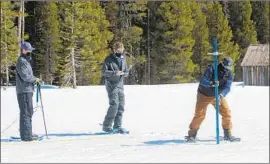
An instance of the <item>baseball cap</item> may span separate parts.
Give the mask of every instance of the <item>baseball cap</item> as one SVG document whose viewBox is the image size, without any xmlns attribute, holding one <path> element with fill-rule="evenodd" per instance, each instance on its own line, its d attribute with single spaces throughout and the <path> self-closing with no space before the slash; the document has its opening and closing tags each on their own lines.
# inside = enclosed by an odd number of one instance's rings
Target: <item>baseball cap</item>
<svg viewBox="0 0 270 164">
<path fill-rule="evenodd" d="M 21 47 L 23 49 L 29 51 L 35 50 L 35 48 L 33 48 L 29 42 L 22 42 Z"/>
<path fill-rule="evenodd" d="M 232 70 L 233 62 L 233 60 L 229 57 L 227 57 L 223 59 L 222 64 L 224 67 L 225 68 L 229 70 Z"/>
</svg>

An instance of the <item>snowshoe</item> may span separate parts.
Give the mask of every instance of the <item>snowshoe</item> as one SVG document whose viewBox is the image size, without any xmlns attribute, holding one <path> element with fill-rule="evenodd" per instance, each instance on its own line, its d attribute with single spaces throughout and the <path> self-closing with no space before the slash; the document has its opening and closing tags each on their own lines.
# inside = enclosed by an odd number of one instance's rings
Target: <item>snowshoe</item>
<svg viewBox="0 0 270 164">
<path fill-rule="evenodd" d="M 221 139 L 224 141 L 235 142 L 240 142 L 241 140 L 241 138 L 232 136 L 225 136 Z"/>
<path fill-rule="evenodd" d="M 129 131 L 123 128 L 115 128 L 113 129 L 114 133 L 126 134 L 129 134 Z"/>
<path fill-rule="evenodd" d="M 197 140 L 198 142 L 198 138 L 191 136 L 185 136 L 186 142 L 189 143 L 196 143 Z"/>
<path fill-rule="evenodd" d="M 226 129 L 222 129 L 224 130 L 224 137 L 222 138 L 221 136 L 221 140 L 226 141 L 234 142 L 238 142 L 241 141 L 241 138 L 236 137 L 232 136 L 230 130 Z"/>
</svg>

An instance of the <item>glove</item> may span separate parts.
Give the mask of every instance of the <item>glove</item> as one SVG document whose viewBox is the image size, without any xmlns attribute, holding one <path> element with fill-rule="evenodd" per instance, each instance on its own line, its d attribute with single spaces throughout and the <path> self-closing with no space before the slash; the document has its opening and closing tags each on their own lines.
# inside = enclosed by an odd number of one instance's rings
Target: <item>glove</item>
<svg viewBox="0 0 270 164">
<path fill-rule="evenodd" d="M 220 95 L 219 93 L 218 98 L 219 105 L 221 105 L 222 98 L 224 97 L 221 93 Z"/>
<path fill-rule="evenodd" d="M 218 87 L 219 85 L 219 81 L 213 81 L 209 84 L 213 87 Z"/>
<path fill-rule="evenodd" d="M 119 76 L 124 75 L 124 72 L 122 71 L 117 71 L 116 74 L 116 76 Z"/>
<path fill-rule="evenodd" d="M 37 77 L 35 83 L 38 87 L 39 86 L 42 84 L 42 80 L 38 78 Z"/>
</svg>

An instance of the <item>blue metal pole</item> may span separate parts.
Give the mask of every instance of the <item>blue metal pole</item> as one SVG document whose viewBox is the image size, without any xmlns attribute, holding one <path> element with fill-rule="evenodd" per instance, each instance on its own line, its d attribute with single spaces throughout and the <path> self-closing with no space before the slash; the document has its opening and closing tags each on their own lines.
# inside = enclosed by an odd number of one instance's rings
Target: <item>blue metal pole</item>
<svg viewBox="0 0 270 164">
<path fill-rule="evenodd" d="M 39 99 L 39 85 L 37 85 L 36 88 L 36 103 L 38 103 Z"/>
<path fill-rule="evenodd" d="M 218 86 L 215 86 L 215 100 L 216 116 L 216 143 L 218 144 L 220 143 L 219 136 L 219 101 L 218 90 Z M 214 69 L 214 80 L 217 81 L 218 81 L 218 58 L 217 41 L 215 37 L 213 40 L 213 47 L 214 53 L 213 53 Z"/>
</svg>

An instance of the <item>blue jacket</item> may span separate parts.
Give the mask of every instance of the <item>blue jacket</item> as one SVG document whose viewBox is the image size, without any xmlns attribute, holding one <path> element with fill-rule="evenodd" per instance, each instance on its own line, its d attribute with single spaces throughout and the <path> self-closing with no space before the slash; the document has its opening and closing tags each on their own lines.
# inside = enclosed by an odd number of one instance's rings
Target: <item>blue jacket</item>
<svg viewBox="0 0 270 164">
<path fill-rule="evenodd" d="M 214 70 L 213 65 L 209 65 L 211 66 L 208 66 L 205 72 L 200 81 L 199 88 L 198 86 L 198 91 L 206 96 L 214 97 L 215 95 L 215 89 L 211 84 L 214 80 Z M 223 64 L 219 64 L 218 67 L 218 72 L 219 88 L 218 86 L 219 93 L 220 95 L 221 93 L 224 98 L 230 91 L 230 90 L 233 79 L 232 71 L 226 69 L 221 65 Z"/>
<path fill-rule="evenodd" d="M 26 55 L 21 55 L 18 59 L 16 65 L 16 89 L 17 93 L 21 93 L 34 92 L 34 84 L 36 80 L 36 77 L 34 77 L 32 69 L 30 62 L 31 62 L 31 57 Z"/>
<path fill-rule="evenodd" d="M 118 88 L 124 88 L 124 77 L 127 77 L 129 74 L 129 70 L 127 66 L 126 59 L 125 55 L 121 55 L 121 57 L 117 57 L 116 55 L 112 53 L 106 58 L 103 64 L 102 70 L 102 74 L 105 78 L 105 84 L 108 89 L 112 90 L 117 87 Z M 121 76 L 117 76 L 116 73 L 118 71 L 123 71 L 124 73 L 125 74 Z"/>
</svg>

